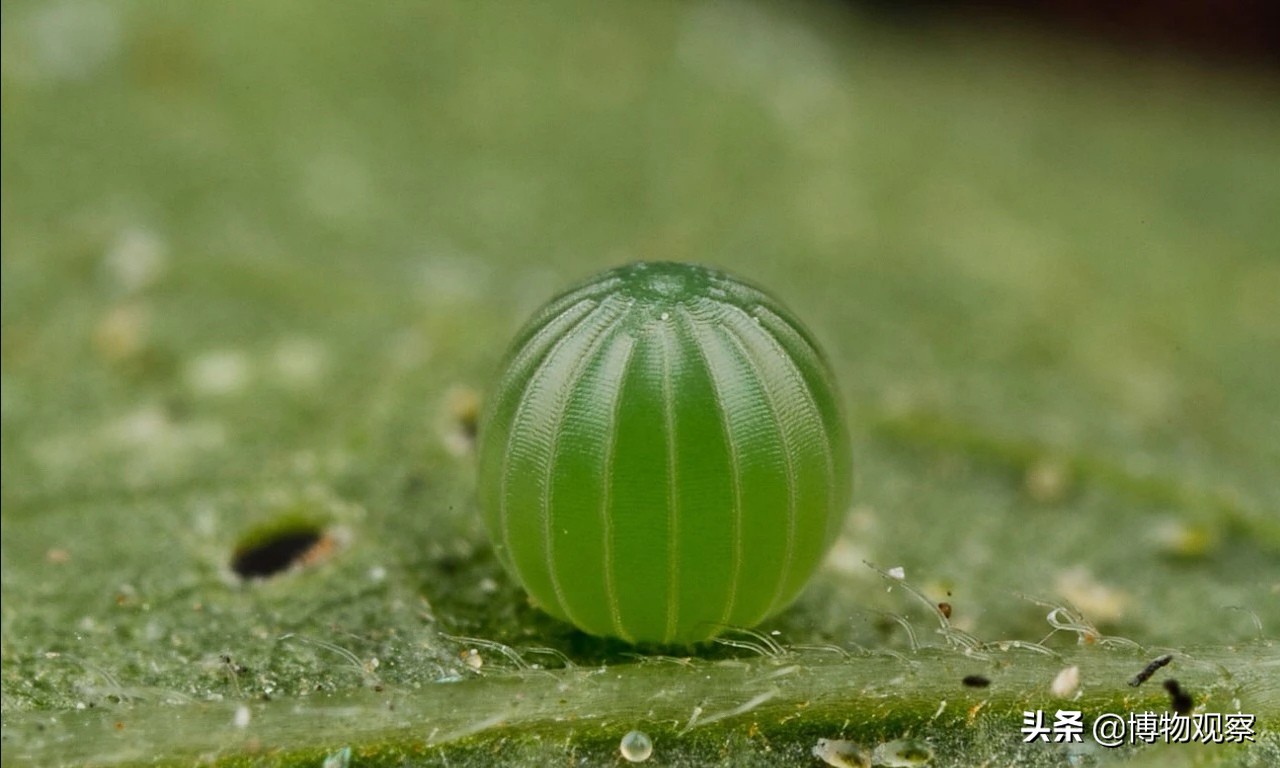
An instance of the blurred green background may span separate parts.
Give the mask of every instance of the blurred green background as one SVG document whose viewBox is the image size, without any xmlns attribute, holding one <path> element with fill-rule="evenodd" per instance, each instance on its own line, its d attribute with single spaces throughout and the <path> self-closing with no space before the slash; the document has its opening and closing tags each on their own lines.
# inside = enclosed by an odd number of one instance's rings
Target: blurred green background
<svg viewBox="0 0 1280 768">
<path fill-rule="evenodd" d="M 557 290 L 600 269 L 640 258 L 719 265 L 771 289 L 823 340 L 841 382 L 855 440 L 856 504 L 832 556 L 796 607 L 761 628 L 789 648 L 822 644 L 856 653 L 910 652 L 912 644 L 943 647 L 929 612 L 866 565 L 899 566 L 929 601 L 950 601 L 954 627 L 985 641 L 1020 640 L 1065 653 L 1095 633 L 1051 632 L 1042 602 L 1066 605 L 1102 634 L 1195 657 L 1195 648 L 1242 648 L 1236 682 L 1280 665 L 1280 294 L 1280 80 L 1273 71 L 1082 41 L 995 19 L 879 17 L 863 6 L 716 1 L 689 3 L 162 3 L 61 0 L 4 3 L 2 123 L 2 648 L 6 762 L 184 760 L 195 735 L 171 723 L 211 702 L 253 702 L 256 722 L 285 723 L 288 702 L 386 689 L 422 703 L 455 680 L 470 722 L 420 753 L 424 764 L 494 760 L 485 744 L 519 745 L 520 760 L 549 761 L 573 752 L 576 735 L 521 742 L 518 718 L 486 719 L 466 686 L 530 672 L 495 649 L 456 637 L 553 650 L 579 665 L 643 665 L 629 649 L 582 636 L 534 611 L 492 558 L 475 510 L 469 419 L 517 325 Z M 227 760 L 308 760 L 354 742 L 367 760 L 394 762 L 405 736 L 390 726 L 371 735 L 302 725 L 249 735 L 286 752 L 262 754 L 227 736 L 204 754 Z M 236 549 L 299 525 L 321 539 L 289 572 L 244 582 L 230 568 Z M 605 728 L 580 734 L 587 758 L 613 761 L 626 693 L 572 713 Z M 766 707 L 754 726 L 772 739 L 770 760 L 810 766 L 809 744 Z M 900 702 L 935 748 L 962 730 L 921 726 L 938 703 L 908 684 Z M 754 758 L 750 719 L 726 717 L 706 732 L 747 745 L 726 764 Z M 713 747 L 674 736 L 660 764 L 704 764 Z M 738 657 L 737 647 L 671 650 L 709 668 Z M 1280 719 L 1275 682 L 1251 689 L 1263 723 Z M 975 764 L 990 755 L 957 742 L 942 764 Z M 814 714 L 813 728 L 834 738 L 860 730 Z M 76 710 L 108 713 L 79 732 Z M 1062 665 L 1030 661 L 1045 683 Z M 45 729 L 49 712 L 69 712 L 60 729 Z M 777 702 L 805 700 L 803 685 Z"/>
</svg>

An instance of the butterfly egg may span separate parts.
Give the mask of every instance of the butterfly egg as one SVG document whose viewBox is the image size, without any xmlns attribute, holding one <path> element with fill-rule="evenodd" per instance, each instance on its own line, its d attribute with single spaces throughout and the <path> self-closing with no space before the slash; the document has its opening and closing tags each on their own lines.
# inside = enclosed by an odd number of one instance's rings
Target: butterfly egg
<svg viewBox="0 0 1280 768">
<path fill-rule="evenodd" d="M 776 298 L 721 271 L 683 263 L 637 263 L 606 271 L 549 301 L 517 333 L 479 425 L 479 502 L 499 560 L 544 611 L 594 635 L 617 637 L 632 643 L 686 644 L 710 638 L 731 626 L 752 626 L 783 609 L 800 593 L 839 531 L 852 492 L 850 443 L 832 373 L 809 331 Z"/>
</svg>

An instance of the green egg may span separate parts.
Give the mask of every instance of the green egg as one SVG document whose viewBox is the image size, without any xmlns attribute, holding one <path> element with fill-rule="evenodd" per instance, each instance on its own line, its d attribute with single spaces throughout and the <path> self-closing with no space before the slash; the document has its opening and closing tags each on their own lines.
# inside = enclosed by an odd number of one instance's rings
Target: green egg
<svg viewBox="0 0 1280 768">
<path fill-rule="evenodd" d="M 802 590 L 839 532 L 852 493 L 850 443 L 833 374 L 809 331 L 775 297 L 724 272 L 688 263 L 636 263 L 606 271 L 551 300 L 524 325 L 507 353 L 499 381 L 489 394 L 479 427 L 479 501 L 497 556 L 541 609 L 589 633 L 637 643 L 687 644 L 711 638 L 732 626 L 750 627 L 788 606 Z"/>
</svg>

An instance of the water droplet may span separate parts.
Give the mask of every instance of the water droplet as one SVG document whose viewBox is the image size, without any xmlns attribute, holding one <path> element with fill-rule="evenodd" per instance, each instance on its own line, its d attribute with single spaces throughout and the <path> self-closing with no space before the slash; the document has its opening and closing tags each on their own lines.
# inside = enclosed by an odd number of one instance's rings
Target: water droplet
<svg viewBox="0 0 1280 768">
<path fill-rule="evenodd" d="M 642 731 L 634 730 L 625 734 L 620 743 L 620 752 L 624 759 L 632 763 L 644 762 L 652 755 L 653 745 L 651 738 Z"/>
</svg>

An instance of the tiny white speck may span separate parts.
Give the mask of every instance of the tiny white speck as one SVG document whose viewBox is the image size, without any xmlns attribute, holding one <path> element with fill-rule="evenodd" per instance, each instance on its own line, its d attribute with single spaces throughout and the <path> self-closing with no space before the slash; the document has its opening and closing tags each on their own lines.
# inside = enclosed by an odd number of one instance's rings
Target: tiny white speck
<svg viewBox="0 0 1280 768">
<path fill-rule="evenodd" d="M 670 317 L 670 313 L 666 312 L 662 312 L 660 315 L 660 319 L 663 321 L 667 321 Z"/>
<path fill-rule="evenodd" d="M 328 352 L 318 341 L 305 338 L 289 338 L 278 343 L 273 353 L 273 361 L 276 374 L 286 385 L 303 386 L 314 384 L 325 374 L 329 366 Z"/>
<path fill-rule="evenodd" d="M 249 361 L 244 353 L 234 350 L 218 350 L 201 355 L 190 362 L 186 369 L 186 379 L 189 386 L 198 393 L 209 395 L 227 395 L 243 390 L 248 384 L 251 378 L 251 369 Z"/>
<path fill-rule="evenodd" d="M 387 574 L 386 567 L 380 566 L 374 566 L 369 569 L 369 576 L 370 580 L 376 583 L 379 583 L 385 580 Z"/>
<path fill-rule="evenodd" d="M 251 720 L 251 710 L 246 706 L 240 704 L 235 711 L 233 719 L 233 724 L 238 728 L 242 729 L 247 728 Z"/>
<path fill-rule="evenodd" d="M 1051 691 L 1054 696 L 1061 698 L 1069 698 L 1077 691 L 1079 684 L 1079 667 L 1074 665 L 1062 669 L 1055 677 L 1051 684 Z"/>
<path fill-rule="evenodd" d="M 130 294 L 150 286 L 163 271 L 167 253 L 167 244 L 157 233 L 144 228 L 130 228 L 120 233 L 108 249 L 104 258 L 105 265 L 120 287 Z"/>
<path fill-rule="evenodd" d="M 144 629 L 143 637 L 147 642 L 152 643 L 158 642 L 169 634 L 165 627 L 157 621 L 153 620 L 148 622 Z"/>
<path fill-rule="evenodd" d="M 122 444 L 135 445 L 143 445 L 160 441 L 166 434 L 170 428 L 169 420 L 164 410 L 158 406 L 152 405 L 138 409 L 127 414 L 114 423 L 111 428 L 112 437 Z"/>
<path fill-rule="evenodd" d="M 899 580 L 905 580 L 905 568 L 901 566 L 897 566 L 888 569 L 886 574 L 890 577 Z"/>
</svg>

